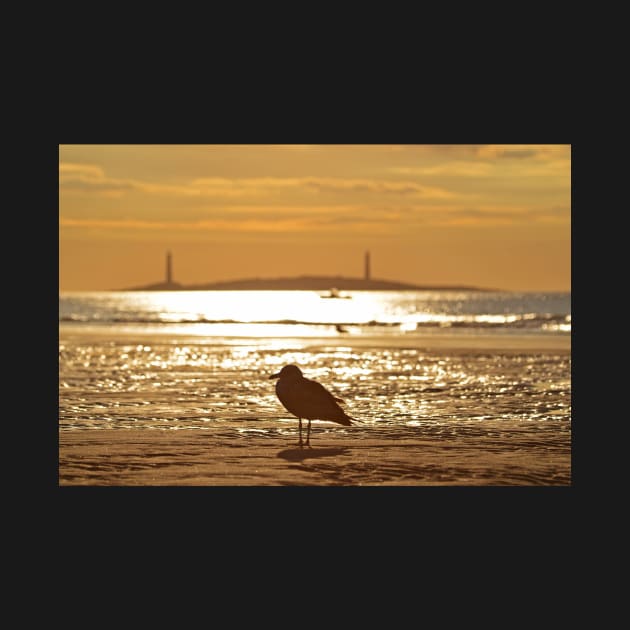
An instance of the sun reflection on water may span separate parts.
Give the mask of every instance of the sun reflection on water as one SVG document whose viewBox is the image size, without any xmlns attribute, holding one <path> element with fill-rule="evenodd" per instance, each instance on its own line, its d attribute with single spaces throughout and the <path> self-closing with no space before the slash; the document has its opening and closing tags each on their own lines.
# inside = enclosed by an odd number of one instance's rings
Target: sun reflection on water
<svg viewBox="0 0 630 630">
<path fill-rule="evenodd" d="M 167 331 L 174 334 L 187 334 L 212 337 L 336 337 L 346 334 L 350 336 L 434 334 L 476 330 L 530 330 L 552 334 L 566 334 L 571 333 L 570 294 L 527 294 L 437 291 L 349 291 L 346 299 L 325 299 L 316 291 L 157 291 L 153 292 L 116 292 L 60 295 L 60 322 L 86 326 L 114 326 L 122 332 L 133 333 L 144 326 L 147 332 Z"/>
</svg>

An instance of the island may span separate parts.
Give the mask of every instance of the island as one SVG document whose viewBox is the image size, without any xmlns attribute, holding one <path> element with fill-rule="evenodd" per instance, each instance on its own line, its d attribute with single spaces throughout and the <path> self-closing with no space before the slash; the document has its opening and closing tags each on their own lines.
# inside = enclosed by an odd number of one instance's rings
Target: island
<svg viewBox="0 0 630 630">
<path fill-rule="evenodd" d="M 453 286 L 417 285 L 381 279 L 372 279 L 371 274 L 370 251 L 365 252 L 364 271 L 364 277 L 324 276 L 315 276 L 305 275 L 294 277 L 264 278 L 252 278 L 231 280 L 209 283 L 185 285 L 173 280 L 172 252 L 168 251 L 166 255 L 166 272 L 164 281 L 155 283 L 118 290 L 125 291 L 217 291 L 240 290 L 259 291 L 264 290 L 329 291 L 328 297 L 339 297 L 339 291 L 495 291 L 495 289 L 486 289 L 470 286 Z"/>
<path fill-rule="evenodd" d="M 232 290 L 300 290 L 329 291 L 333 288 L 342 291 L 487 291 L 494 290 L 471 286 L 417 285 L 381 279 L 335 276 L 297 276 L 299 277 L 255 278 L 230 280 L 210 283 L 185 285 L 170 281 L 122 289 L 124 291 L 185 291 Z"/>
</svg>

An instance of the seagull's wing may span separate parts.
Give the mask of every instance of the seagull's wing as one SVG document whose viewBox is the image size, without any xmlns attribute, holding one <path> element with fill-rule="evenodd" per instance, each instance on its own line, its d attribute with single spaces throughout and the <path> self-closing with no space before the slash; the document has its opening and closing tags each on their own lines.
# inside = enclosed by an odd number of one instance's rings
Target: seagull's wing
<svg viewBox="0 0 630 630">
<path fill-rule="evenodd" d="M 289 411 L 299 417 L 314 420 L 329 420 L 349 425 L 351 419 L 338 404 L 334 396 L 321 384 L 305 377 L 294 383 L 288 394 L 285 405 Z"/>
</svg>

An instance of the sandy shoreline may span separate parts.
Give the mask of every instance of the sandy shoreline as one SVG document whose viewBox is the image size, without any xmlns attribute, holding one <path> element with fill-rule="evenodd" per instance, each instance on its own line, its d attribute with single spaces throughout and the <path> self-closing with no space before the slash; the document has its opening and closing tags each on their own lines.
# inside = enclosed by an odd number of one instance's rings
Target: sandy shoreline
<svg viewBox="0 0 630 630">
<path fill-rule="evenodd" d="M 229 440 L 221 432 L 210 430 L 86 430 L 59 432 L 59 485 L 146 486 L 297 486 L 446 485 L 571 485 L 571 446 L 569 440 L 564 451 L 551 454 L 527 442 L 508 452 L 492 449 L 485 438 L 451 438 L 447 440 L 423 439 L 420 430 L 403 439 L 369 438 L 368 429 L 351 438 L 347 435 L 336 437 L 333 430 L 314 435 L 314 448 L 300 448 L 287 436 L 246 435 Z"/>
<path fill-rule="evenodd" d="M 59 428 L 59 486 L 399 486 L 571 485 L 571 431 L 561 431 L 555 422 L 502 422 L 500 410 L 495 421 L 479 423 L 461 417 L 461 407 L 471 406 L 471 414 L 490 413 L 488 406 L 507 403 L 496 393 L 496 403 L 478 397 L 476 410 L 469 398 L 452 400 L 446 408 L 434 400 L 431 412 L 420 412 L 418 425 L 382 432 L 377 425 L 352 427 L 349 432 L 337 431 L 331 423 L 314 424 L 313 449 L 297 448 L 297 418 L 291 432 L 259 431 L 257 422 L 275 423 L 283 411 L 274 397 L 263 410 L 256 404 L 236 408 L 230 422 L 222 422 L 220 398 L 206 397 L 207 390 L 183 374 L 174 391 L 160 394 L 165 387 L 147 388 L 142 395 L 123 390 L 118 401 L 122 404 L 131 396 L 136 405 L 129 413 L 144 423 L 146 428 Z M 550 355 L 571 356 L 571 335 L 479 335 L 437 334 L 398 336 L 360 336 L 219 339 L 200 336 L 117 330 L 114 335 L 110 328 L 59 326 L 60 346 L 90 348 L 92 344 L 114 357 L 138 343 L 163 347 L 209 346 L 241 347 L 248 356 L 291 349 L 333 356 L 340 348 L 351 348 L 362 354 L 371 348 L 398 349 L 409 348 L 442 356 L 477 356 L 484 366 L 485 356 Z M 170 396 L 181 418 L 188 414 L 213 417 L 206 428 L 147 428 L 138 401 L 144 396 L 152 402 L 153 416 L 171 422 Z M 95 389 L 87 404 L 80 389 L 64 414 L 111 415 L 124 420 L 123 408 L 99 408 L 102 399 Z M 228 380 L 252 379 L 247 370 L 265 361 L 259 356 L 242 372 L 235 367 Z M 442 425 L 432 423 L 432 412 L 460 418 Z M 270 392 L 250 384 L 250 388 L 262 399 Z M 488 370 L 515 368 L 512 359 Z M 207 367 L 195 367 L 202 384 Z M 116 366 L 106 368 L 103 374 L 116 376 Z M 223 392 L 230 382 L 214 381 Z M 557 411 L 563 418 L 567 407 L 558 406 Z M 465 364 L 474 371 L 477 359 Z M 136 371 L 144 377 L 144 363 Z M 374 405 L 387 403 L 376 399 Z M 528 395 L 536 394 L 535 386 Z"/>
<path fill-rule="evenodd" d="M 68 324 L 59 326 L 59 341 L 79 342 L 84 344 L 102 343 L 104 338 L 117 343 L 132 343 L 137 340 L 147 343 L 183 343 L 211 345 L 291 346 L 296 345 L 310 346 L 321 345 L 334 347 L 379 348 L 415 348 L 431 351 L 449 350 L 449 352 L 486 351 L 527 352 L 571 352 L 571 335 L 545 335 L 541 334 L 507 335 L 487 334 L 467 335 L 451 334 L 442 332 L 422 335 L 342 335 L 295 337 L 240 337 L 218 338 L 173 331 L 166 334 L 145 328 L 117 328 L 115 335 L 110 328 L 93 326 L 79 328 Z"/>
</svg>

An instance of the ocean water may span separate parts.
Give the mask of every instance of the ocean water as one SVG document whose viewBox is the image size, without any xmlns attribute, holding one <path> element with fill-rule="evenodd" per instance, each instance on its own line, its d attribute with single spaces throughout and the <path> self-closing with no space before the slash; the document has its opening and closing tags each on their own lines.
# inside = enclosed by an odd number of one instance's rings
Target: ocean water
<svg viewBox="0 0 630 630">
<path fill-rule="evenodd" d="M 59 431 L 85 429 L 212 430 L 232 439 L 254 433 L 260 436 L 286 435 L 288 441 L 295 439 L 297 422 L 278 402 L 270 375 L 289 362 L 299 365 L 307 377 L 318 380 L 345 401 L 348 413 L 362 422 L 354 428 L 315 422 L 317 434 L 352 432 L 352 439 L 419 436 L 437 438 L 486 436 L 487 448 L 500 449 L 539 446 L 550 454 L 565 452 L 571 436 L 571 356 L 569 343 L 571 328 L 570 293 L 349 292 L 349 299 L 323 299 L 315 292 L 224 292 L 69 293 L 59 295 Z"/>
<path fill-rule="evenodd" d="M 571 330 L 571 293 L 523 293 L 466 291 L 353 291 L 341 293 L 341 298 L 329 298 L 328 294 L 311 291 L 181 291 L 177 292 L 128 292 L 62 293 L 59 302 L 59 323 L 76 325 L 76 330 L 85 330 L 89 327 L 169 333 L 180 333 L 213 337 L 321 336 L 348 333 L 355 335 L 400 335 L 427 334 L 433 331 L 506 334 L 569 334 Z"/>
</svg>

